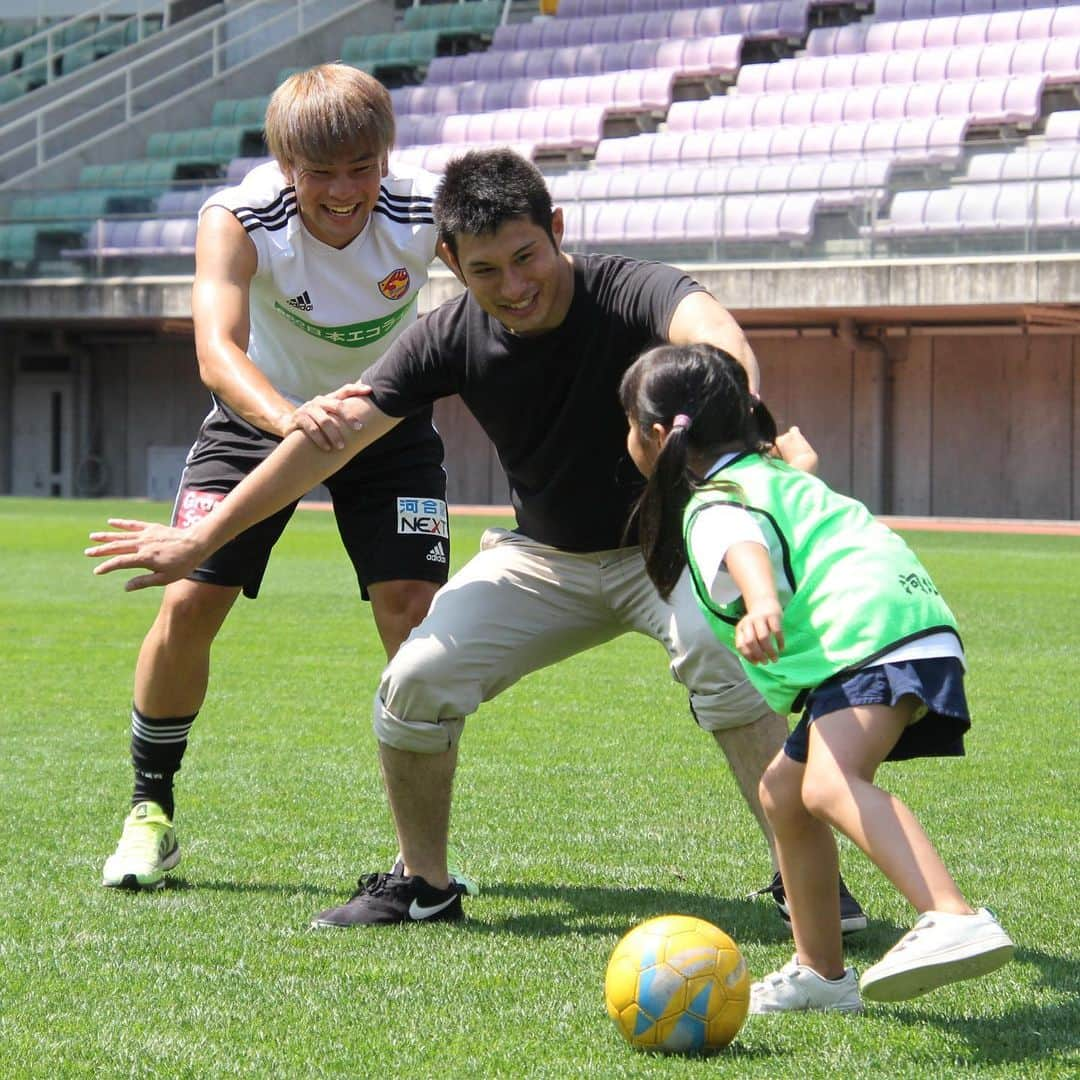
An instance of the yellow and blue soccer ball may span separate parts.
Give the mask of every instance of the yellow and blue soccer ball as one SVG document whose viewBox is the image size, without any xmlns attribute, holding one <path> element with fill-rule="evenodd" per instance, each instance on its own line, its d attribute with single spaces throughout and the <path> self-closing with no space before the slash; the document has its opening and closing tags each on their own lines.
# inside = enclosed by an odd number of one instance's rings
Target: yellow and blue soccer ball
<svg viewBox="0 0 1080 1080">
<path fill-rule="evenodd" d="M 748 1012 L 750 981 L 745 961 L 733 940 L 719 928 L 700 918 L 682 915 L 668 915 L 651 919 L 635 927 L 620 940 L 609 959 L 605 979 L 606 1009 L 625 1039 L 636 1048 L 663 1052 L 702 1053 L 718 1050 L 730 1044 L 742 1025 Z"/>
</svg>

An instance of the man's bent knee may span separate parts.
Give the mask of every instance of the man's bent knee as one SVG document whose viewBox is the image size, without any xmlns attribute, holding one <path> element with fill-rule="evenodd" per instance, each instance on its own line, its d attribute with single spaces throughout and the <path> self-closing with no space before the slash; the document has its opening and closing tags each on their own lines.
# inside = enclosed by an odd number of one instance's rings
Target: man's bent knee
<svg viewBox="0 0 1080 1080">
<path fill-rule="evenodd" d="M 691 708 L 699 725 L 706 731 L 715 732 L 743 727 L 772 719 L 776 715 L 753 686 L 748 682 L 742 682 L 710 694 L 692 693 L 690 698 Z"/>
<path fill-rule="evenodd" d="M 380 742 L 399 750 L 431 754 L 445 753 L 458 744 L 464 723 L 462 718 L 427 721 L 406 720 L 396 716 L 385 706 L 377 693 L 374 704 L 373 725 L 376 736 Z"/>
</svg>

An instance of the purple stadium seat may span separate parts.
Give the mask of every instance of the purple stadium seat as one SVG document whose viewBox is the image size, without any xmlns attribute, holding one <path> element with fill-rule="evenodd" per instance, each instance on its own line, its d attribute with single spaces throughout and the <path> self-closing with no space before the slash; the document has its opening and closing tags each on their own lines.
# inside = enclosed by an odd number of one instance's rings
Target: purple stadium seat
<svg viewBox="0 0 1080 1080">
<path fill-rule="evenodd" d="M 978 232 L 996 231 L 1000 226 L 997 209 L 1002 188 L 997 184 L 969 184 L 957 189 L 960 199 L 956 209 L 957 223 L 961 231 Z M 1019 209 L 1020 224 L 1030 220 L 1030 209 L 1024 206 Z"/>
<path fill-rule="evenodd" d="M 930 191 L 924 208 L 923 219 L 923 228 L 931 232 L 959 232 L 961 227 L 960 218 L 960 209 L 967 192 L 959 188 Z"/>
<path fill-rule="evenodd" d="M 971 158 L 962 179 L 982 183 L 1001 181 L 1009 171 L 1014 171 L 1018 168 L 1024 169 L 1024 164 L 1016 164 L 1026 160 L 1028 167 L 1032 166 L 1032 155 L 1013 153 L 995 153 L 977 154 Z"/>
<path fill-rule="evenodd" d="M 225 179 L 228 184 L 233 185 L 238 183 L 252 169 L 271 160 L 271 157 L 241 157 L 232 159 L 227 166 Z"/>
<path fill-rule="evenodd" d="M 211 193 L 221 189 L 221 185 L 165 191 L 156 199 L 156 210 L 166 217 L 195 216 Z"/>
<path fill-rule="evenodd" d="M 1067 226 L 1070 228 L 1080 228 L 1080 185 L 1074 182 L 1069 199 L 1067 211 Z"/>
<path fill-rule="evenodd" d="M 1055 38 L 1074 37 L 1080 35 L 1080 6 L 1074 5 L 1062 5 L 1054 9 L 1051 21 L 1051 32 L 1045 36 Z M 1033 10 L 1025 12 L 1021 22 L 1021 30 L 1025 31 L 1025 21 L 1037 13 Z"/>
<path fill-rule="evenodd" d="M 722 210 L 724 204 L 732 200 L 714 196 L 705 196 L 696 198 L 667 200 L 662 206 L 657 222 L 657 231 L 658 239 L 666 239 L 714 242 L 718 237 L 724 240 Z M 661 231 L 661 217 L 671 208 L 679 206 L 683 207 L 681 234 L 674 229 Z"/>
<path fill-rule="evenodd" d="M 1031 193 L 1033 201 L 1032 210 L 1032 219 L 1041 228 L 1063 228 L 1075 225 L 1076 207 L 1075 191 L 1080 185 L 1076 180 L 1064 180 L 1043 182 L 1037 185 L 1006 185 L 1006 187 L 1015 187 L 1026 193 Z"/>
<path fill-rule="evenodd" d="M 183 255 L 194 254 L 197 223 L 194 218 L 178 218 L 174 219 L 166 219 L 162 224 L 159 236 L 159 243 L 164 253 Z"/>
<path fill-rule="evenodd" d="M 894 195 L 889 210 L 888 217 L 874 222 L 863 230 L 864 235 L 887 237 L 893 236 L 916 235 L 923 232 L 925 207 L 930 193 L 926 191 L 901 191 Z"/>
<path fill-rule="evenodd" d="M 1080 141 L 1080 110 L 1065 110 L 1051 113 L 1047 119 L 1044 131 L 1044 138 L 1049 141 L 1061 140 L 1066 141 Z"/>
<path fill-rule="evenodd" d="M 1055 38 L 1048 41 L 1045 52 L 1042 57 L 1042 71 L 1046 74 L 1048 84 L 1070 83 L 1080 80 L 1080 35 L 1063 38 Z M 1015 52 L 1019 55 L 1023 46 L 1029 43 L 1019 43 Z"/>
<path fill-rule="evenodd" d="M 843 26 L 814 29 L 808 34 L 805 50 L 806 55 L 818 57 L 850 52 L 863 52 L 869 24 L 855 23 Z"/>
</svg>

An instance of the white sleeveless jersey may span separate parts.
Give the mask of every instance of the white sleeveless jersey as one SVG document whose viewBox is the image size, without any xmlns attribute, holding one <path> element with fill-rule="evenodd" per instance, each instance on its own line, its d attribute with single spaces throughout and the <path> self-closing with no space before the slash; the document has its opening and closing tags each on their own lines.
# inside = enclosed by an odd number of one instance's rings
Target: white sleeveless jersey
<svg viewBox="0 0 1080 1080">
<path fill-rule="evenodd" d="M 423 171 L 407 171 L 382 179 L 379 198 L 363 231 L 344 249 L 335 249 L 314 238 L 301 223 L 294 188 L 287 183 L 275 161 L 253 168 L 238 185 L 211 194 L 199 212 L 217 204 L 231 210 L 247 231 L 258 252 L 257 269 L 250 288 L 250 318 L 249 357 L 283 395 L 298 403 L 357 379 L 417 317 L 417 294 L 426 282 L 428 267 L 435 253 L 436 231 L 432 216 L 432 198 L 439 178 Z"/>
</svg>

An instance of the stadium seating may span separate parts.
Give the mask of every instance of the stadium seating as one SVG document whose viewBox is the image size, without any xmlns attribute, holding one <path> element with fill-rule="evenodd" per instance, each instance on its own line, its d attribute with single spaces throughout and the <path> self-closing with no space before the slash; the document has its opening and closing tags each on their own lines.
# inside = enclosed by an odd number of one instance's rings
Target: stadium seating
<svg viewBox="0 0 1080 1080">
<path fill-rule="evenodd" d="M 730 163 L 723 165 L 687 165 L 670 168 L 644 168 L 577 170 L 554 176 L 548 180 L 553 199 L 559 205 L 576 202 L 661 199 L 755 193 L 815 192 L 822 206 L 838 208 L 885 197 L 893 165 L 890 160 L 880 159 L 850 159 L 758 164 Z"/>
<path fill-rule="evenodd" d="M 108 259 L 184 258 L 194 255 L 196 221 L 192 218 L 156 218 L 139 220 L 100 220 L 89 229 L 86 247 L 63 252 L 67 258 L 83 260 Z"/>
<path fill-rule="evenodd" d="M 593 46 L 573 46 L 515 50 L 511 49 L 479 51 L 456 56 L 436 57 L 429 66 L 425 83 L 428 87 L 470 81 L 499 81 L 504 79 L 567 77 L 649 68 L 672 68 L 685 77 L 734 77 L 739 67 L 744 39 L 741 34 L 715 36 L 616 42 Z"/>
<path fill-rule="evenodd" d="M 1044 138 L 1048 141 L 1080 141 L 1080 110 L 1062 110 L 1051 114 L 1047 119 L 1044 130 Z"/>
<path fill-rule="evenodd" d="M 408 7 L 403 14 L 403 24 L 406 31 L 421 31 L 434 30 L 439 34 L 441 42 L 453 42 L 464 41 L 471 44 L 490 41 L 493 33 L 501 20 L 503 5 L 501 0 L 472 0 L 466 3 L 443 3 Z"/>
<path fill-rule="evenodd" d="M 430 143 L 455 142 L 459 143 L 532 142 L 548 151 L 593 149 L 603 136 L 605 123 L 610 111 L 607 106 L 585 105 L 547 108 L 504 109 L 489 113 L 473 114 L 462 113 L 431 117 L 403 116 L 398 121 L 399 143 L 406 146 Z"/>
<path fill-rule="evenodd" d="M 604 44 L 618 42 L 686 38 L 735 34 L 758 40 L 774 40 L 800 42 L 808 35 L 810 0 L 762 0 L 757 3 L 741 3 L 688 10 L 664 11 L 577 18 L 562 18 L 501 26 L 496 30 L 491 47 L 495 50 L 517 50 Z"/>
<path fill-rule="evenodd" d="M 671 104 L 676 73 L 671 67 L 617 72 L 605 74 L 564 78 L 525 79 L 400 88 L 390 92 L 398 116 L 438 113 L 482 113 L 508 109 L 553 108 L 598 105 L 622 112 L 666 112 Z"/>
<path fill-rule="evenodd" d="M 1001 153 L 980 153 L 971 158 L 961 178 L 966 181 L 983 182 L 1008 182 L 1056 180 L 1080 177 L 1080 146 L 1056 148 L 1052 143 L 1044 147 Z"/>
<path fill-rule="evenodd" d="M 709 249 L 730 244 L 766 243 L 807 241 L 812 237 L 819 200 L 815 194 L 793 194 L 655 199 L 647 201 L 621 200 L 616 202 L 580 203 L 566 208 L 566 243 L 612 248 L 660 245 L 695 245 Z"/>
<path fill-rule="evenodd" d="M 160 30 L 162 26 L 162 15 L 157 13 L 102 18 L 94 12 L 60 20 L 36 19 L 7 19 L 0 21 L 0 105 L 13 100 L 49 81 L 79 70 Z"/>
<path fill-rule="evenodd" d="M 1043 181 L 1036 183 L 1010 182 L 977 184 L 926 191 L 901 191 L 894 196 L 887 216 L 866 229 L 867 234 L 877 238 L 917 238 L 947 235 L 962 237 L 974 234 L 1024 234 L 1034 227 L 1047 230 L 1080 230 L 1080 180 L 1068 179 Z"/>
<path fill-rule="evenodd" d="M 1080 6 L 1035 7 L 1026 10 L 889 21 L 862 22 L 812 30 L 806 39 L 807 56 L 823 56 L 847 53 L 901 51 L 1056 38 L 1068 38 L 1080 35 Z"/>
<path fill-rule="evenodd" d="M 1045 75 L 1047 84 L 1080 82 L 1080 36 L 1059 39 L 1042 39 L 887 52 L 842 53 L 826 56 L 783 59 L 774 63 L 748 65 L 739 72 L 734 89 L 740 94 L 786 91 L 826 90 L 854 86 L 874 86 L 886 84 L 912 85 L 916 83 L 1032 75 Z"/>
<path fill-rule="evenodd" d="M 875 19 L 880 20 L 899 20 L 976 13 L 986 13 L 1009 9 L 1044 8 L 1055 0 L 875 0 Z"/>
<path fill-rule="evenodd" d="M 554 199 L 566 210 L 570 245 L 641 248 L 664 257 L 769 251 L 845 236 L 903 248 L 942 238 L 1026 237 L 1031 229 L 1074 230 L 1080 202 L 1080 109 L 1069 108 L 1080 85 L 1080 3 L 1015 0 L 878 0 L 872 9 L 860 0 L 564 0 L 556 16 L 502 25 L 500 0 L 407 6 L 396 33 L 352 35 L 343 42 L 342 58 L 393 82 L 401 70 L 425 82 L 390 89 L 399 125 L 392 163 L 438 171 L 464 150 L 507 144 L 547 169 Z M 0 237 L 0 268 L 62 240 L 77 263 L 105 265 L 191 254 L 195 214 L 214 187 L 234 182 L 265 159 L 261 128 L 268 96 L 218 99 L 205 127 L 153 133 L 142 160 L 83 167 L 81 199 L 54 200 L 50 225 L 43 203 L 14 202 L 11 213 L 29 229 Z M 1020 140 L 1016 150 L 988 149 L 988 136 Z"/>
<path fill-rule="evenodd" d="M 466 145 L 459 143 L 443 143 L 398 147 L 390 153 L 392 167 L 419 168 L 438 173 L 444 171 L 448 162 L 469 150 L 478 150 L 491 149 L 496 147 L 507 148 L 529 159 L 536 158 L 538 151 L 538 144 L 534 141 L 499 140 L 494 142 L 473 142 Z"/>
<path fill-rule="evenodd" d="M 817 123 L 839 123 L 847 121 L 957 115 L 967 116 L 978 124 L 1033 124 L 1039 116 L 1045 76 L 1027 76 L 1014 78 L 951 80 L 929 83 L 891 84 L 808 91 L 728 95 L 701 101 L 675 102 L 668 113 L 669 131 L 693 131 Z"/>
<path fill-rule="evenodd" d="M 709 161 L 789 160 L 793 158 L 885 156 L 902 165 L 946 164 L 959 161 L 964 153 L 964 143 L 970 123 L 966 115 L 833 124 L 817 124 L 680 133 L 670 131 L 617 139 L 604 139 L 597 147 L 594 161 L 597 166 L 623 167 L 648 164 L 664 166 L 681 163 Z"/>
</svg>

